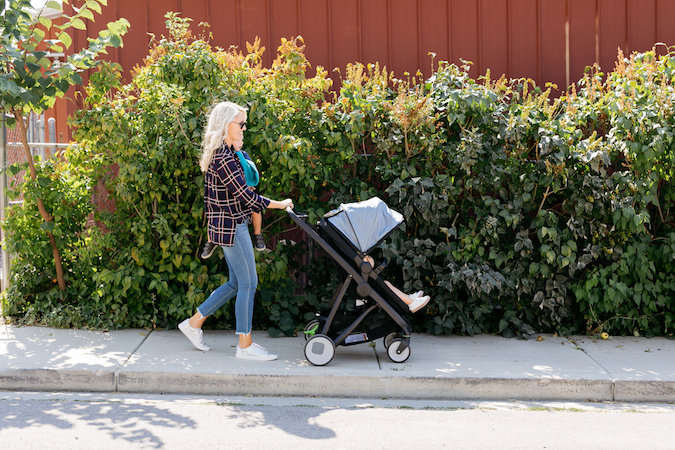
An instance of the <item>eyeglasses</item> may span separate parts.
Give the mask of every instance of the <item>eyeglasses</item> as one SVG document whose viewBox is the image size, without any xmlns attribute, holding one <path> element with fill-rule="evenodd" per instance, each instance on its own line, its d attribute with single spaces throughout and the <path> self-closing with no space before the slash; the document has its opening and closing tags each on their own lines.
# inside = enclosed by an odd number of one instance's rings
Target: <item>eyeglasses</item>
<svg viewBox="0 0 675 450">
<path fill-rule="evenodd" d="M 235 122 L 238 126 L 239 124 L 240 129 L 243 130 L 245 129 L 247 125 L 246 121 L 242 122 Z"/>
</svg>

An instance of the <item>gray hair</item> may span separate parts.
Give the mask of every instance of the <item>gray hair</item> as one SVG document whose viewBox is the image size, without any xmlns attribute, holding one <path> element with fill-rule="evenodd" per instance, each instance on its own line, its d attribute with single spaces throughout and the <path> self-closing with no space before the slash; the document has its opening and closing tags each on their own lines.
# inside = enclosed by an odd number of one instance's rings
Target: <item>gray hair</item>
<svg viewBox="0 0 675 450">
<path fill-rule="evenodd" d="M 223 145 L 223 141 L 227 136 L 227 132 L 228 126 L 240 112 L 246 113 L 246 108 L 231 102 L 221 102 L 214 105 L 209 113 L 207 125 L 206 125 L 202 142 L 202 153 L 199 164 L 202 172 L 206 172 L 211 162 L 214 152 Z"/>
</svg>

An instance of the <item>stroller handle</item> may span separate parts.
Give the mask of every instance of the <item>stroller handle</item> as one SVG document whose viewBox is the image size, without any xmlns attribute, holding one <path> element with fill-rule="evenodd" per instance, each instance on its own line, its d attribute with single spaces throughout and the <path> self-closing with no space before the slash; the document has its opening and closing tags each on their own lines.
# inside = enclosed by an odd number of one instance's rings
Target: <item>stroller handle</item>
<svg viewBox="0 0 675 450">
<path fill-rule="evenodd" d="M 287 213 L 292 217 L 290 218 L 304 219 L 302 220 L 307 219 L 308 215 L 307 213 L 302 213 L 298 212 L 291 207 L 290 206 L 285 209 Z"/>
</svg>

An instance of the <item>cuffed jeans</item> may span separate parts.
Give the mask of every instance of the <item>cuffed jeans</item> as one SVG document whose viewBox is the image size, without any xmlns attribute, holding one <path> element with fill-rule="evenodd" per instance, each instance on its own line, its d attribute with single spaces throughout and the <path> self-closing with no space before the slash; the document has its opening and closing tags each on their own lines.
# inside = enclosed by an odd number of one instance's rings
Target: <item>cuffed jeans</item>
<svg viewBox="0 0 675 450">
<path fill-rule="evenodd" d="M 233 247 L 222 246 L 229 271 L 229 280 L 214 291 L 197 309 L 204 318 L 211 315 L 236 295 L 235 311 L 236 325 L 236 334 L 249 334 L 252 329 L 252 321 L 254 305 L 254 298 L 258 281 L 253 247 L 248 228 L 248 222 L 237 225 Z"/>
</svg>

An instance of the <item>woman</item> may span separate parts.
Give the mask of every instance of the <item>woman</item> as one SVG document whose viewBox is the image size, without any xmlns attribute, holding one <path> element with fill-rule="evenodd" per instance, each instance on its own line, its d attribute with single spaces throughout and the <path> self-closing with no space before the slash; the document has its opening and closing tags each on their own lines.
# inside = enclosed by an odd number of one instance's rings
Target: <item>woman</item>
<svg viewBox="0 0 675 450">
<path fill-rule="evenodd" d="M 251 159 L 247 152 L 241 150 L 244 141 L 235 141 L 233 144 L 236 156 L 238 156 L 244 170 L 247 185 L 254 190 L 259 182 L 259 176 L 257 168 L 255 164 Z M 262 233 L 262 214 L 257 212 L 252 212 L 251 216 L 251 220 L 253 227 L 253 241 L 255 250 L 260 251 L 266 250 L 266 245 Z M 211 257 L 218 246 L 210 241 L 207 235 L 207 241 L 203 249 L 201 256 L 202 259 L 207 259 Z"/>
<path fill-rule="evenodd" d="M 294 206 L 292 200 L 274 201 L 257 194 L 247 186 L 244 172 L 238 158 L 234 154 L 235 146 L 240 147 L 246 125 L 246 109 L 229 101 L 215 104 L 210 114 L 203 138 L 200 166 L 205 175 L 205 207 L 208 224 L 207 228 L 209 240 L 221 246 L 229 269 L 229 280 L 213 292 L 197 309 L 195 314 L 177 326 L 199 350 L 207 351 L 211 348 L 204 343 L 202 326 L 206 318 L 236 295 L 235 313 L 236 330 L 239 340 L 235 356 L 240 359 L 259 360 L 273 360 L 278 357 L 253 342 L 251 337 L 254 297 L 258 282 L 252 243 L 248 228 L 252 212 L 261 212 L 267 208 L 282 209 Z"/>
</svg>

